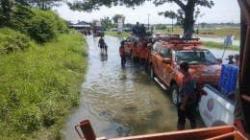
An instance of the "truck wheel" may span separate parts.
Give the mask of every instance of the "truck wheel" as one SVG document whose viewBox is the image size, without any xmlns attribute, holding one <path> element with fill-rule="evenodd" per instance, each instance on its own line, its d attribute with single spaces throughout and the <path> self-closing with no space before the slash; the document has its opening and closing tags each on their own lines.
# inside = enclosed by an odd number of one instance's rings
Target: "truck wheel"
<svg viewBox="0 0 250 140">
<path fill-rule="evenodd" d="M 177 85 L 175 84 L 174 83 L 171 87 L 171 99 L 174 105 L 177 105 L 179 101 L 178 102 L 179 91 L 177 90 L 179 90 Z"/>
<path fill-rule="evenodd" d="M 152 64 L 150 67 L 150 79 L 153 80 L 155 76 Z"/>
</svg>

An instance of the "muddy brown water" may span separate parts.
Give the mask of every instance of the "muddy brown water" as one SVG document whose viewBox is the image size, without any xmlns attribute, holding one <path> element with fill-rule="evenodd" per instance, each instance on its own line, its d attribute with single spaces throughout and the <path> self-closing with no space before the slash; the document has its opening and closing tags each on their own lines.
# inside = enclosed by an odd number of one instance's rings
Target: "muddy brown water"
<svg viewBox="0 0 250 140">
<path fill-rule="evenodd" d="M 105 41 L 108 45 L 108 55 L 101 55 L 98 46 L 98 39 L 88 35 L 87 39 L 89 58 L 88 60 L 89 66 L 86 74 L 84 83 L 82 83 L 80 104 L 79 107 L 74 109 L 66 121 L 65 127 L 62 131 L 63 138 L 67 140 L 78 140 L 79 138 L 73 127 L 83 119 L 89 119 L 95 132 L 98 137 L 104 136 L 110 138 L 141 134 L 146 134 L 160 132 L 166 132 L 176 130 L 177 115 L 176 108 L 171 102 L 167 92 L 162 90 L 155 82 L 151 81 L 143 66 L 128 61 L 126 68 L 121 70 L 119 53 L 118 52 L 121 39 L 114 37 L 106 36 Z M 215 51 L 219 56 L 220 54 L 216 49 Z M 201 128 L 203 123 L 198 123 Z"/>
</svg>

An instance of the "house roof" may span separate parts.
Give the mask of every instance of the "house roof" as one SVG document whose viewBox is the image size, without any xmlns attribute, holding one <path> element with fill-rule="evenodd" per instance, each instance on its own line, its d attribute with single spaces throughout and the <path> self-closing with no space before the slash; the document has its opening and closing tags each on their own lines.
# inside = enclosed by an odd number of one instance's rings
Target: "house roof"
<svg viewBox="0 0 250 140">
<path fill-rule="evenodd" d="M 91 27 L 91 24 L 87 22 L 83 21 L 81 21 L 75 24 L 71 24 L 68 26 L 75 27 Z"/>
</svg>

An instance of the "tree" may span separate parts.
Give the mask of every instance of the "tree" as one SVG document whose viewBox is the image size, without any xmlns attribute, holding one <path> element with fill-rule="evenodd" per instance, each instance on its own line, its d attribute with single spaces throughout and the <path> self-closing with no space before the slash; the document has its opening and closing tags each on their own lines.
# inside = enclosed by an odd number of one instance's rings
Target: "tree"
<svg viewBox="0 0 250 140">
<path fill-rule="evenodd" d="M 163 15 L 164 17 L 172 19 L 172 22 L 175 18 L 177 21 L 177 25 L 181 25 L 184 29 L 185 31 L 185 13 L 182 9 L 178 9 L 177 12 L 172 11 L 160 12 L 159 15 Z M 200 14 L 200 9 L 198 8 L 196 9 L 195 9 L 193 21 L 193 27 L 195 22 L 196 21 Z M 194 32 L 194 28 L 192 27 L 193 29 L 191 30 L 190 28 L 190 32 L 192 33 Z M 172 24 L 172 32 L 173 30 L 173 22 Z M 186 37 L 189 38 L 191 37 Z"/>
<path fill-rule="evenodd" d="M 109 17 L 105 17 L 101 19 L 101 24 L 105 31 L 106 30 L 111 29 L 113 26 L 112 21 Z"/>
<path fill-rule="evenodd" d="M 13 8 L 14 2 L 15 1 L 9 0 L 1 0 L 0 3 L 0 27 L 6 25 L 10 23 L 11 16 Z"/>
<path fill-rule="evenodd" d="M 188 39 L 191 38 L 193 33 L 195 20 L 195 8 L 200 7 L 206 7 L 211 8 L 214 4 L 213 0 L 132 0 L 104 0 L 90 0 L 86 1 L 78 1 L 71 3 L 69 3 L 69 5 L 72 9 L 79 10 L 83 10 L 90 11 L 96 9 L 97 9 L 101 6 L 108 6 L 108 7 L 120 5 L 124 5 L 128 7 L 132 7 L 141 5 L 142 4 L 146 1 L 153 1 L 156 6 L 162 5 L 166 3 L 174 3 L 179 6 L 180 10 L 177 11 L 177 13 L 173 12 L 174 11 L 170 12 L 182 17 L 183 20 L 180 20 L 184 23 L 182 23 L 184 31 L 184 38 Z"/>
<path fill-rule="evenodd" d="M 112 18 L 115 24 L 116 23 L 117 24 L 119 19 L 123 19 L 122 20 L 123 25 L 125 21 L 125 16 L 121 14 L 117 14 Z"/>
<path fill-rule="evenodd" d="M 63 0 L 0 0 L 0 27 L 7 26 L 9 26 L 11 21 L 10 21 L 13 17 L 15 14 L 16 10 L 21 9 L 19 8 L 24 8 L 23 10 L 27 10 L 25 8 L 28 7 L 37 7 L 43 10 L 47 10 L 54 6 L 58 5 L 58 1 L 59 2 Z M 28 10 L 27 12 L 29 12 Z"/>
</svg>

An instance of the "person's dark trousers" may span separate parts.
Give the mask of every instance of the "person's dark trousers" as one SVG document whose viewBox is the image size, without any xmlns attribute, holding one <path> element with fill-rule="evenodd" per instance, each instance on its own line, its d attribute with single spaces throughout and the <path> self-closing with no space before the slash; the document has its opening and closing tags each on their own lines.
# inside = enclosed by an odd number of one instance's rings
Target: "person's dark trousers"
<svg viewBox="0 0 250 140">
<path fill-rule="evenodd" d="M 126 62 L 126 57 L 124 56 L 122 57 L 121 58 L 121 65 L 124 69 Z"/>
<path fill-rule="evenodd" d="M 187 105 L 186 109 L 184 111 L 180 109 L 181 104 L 178 104 L 178 120 L 177 129 L 180 130 L 184 130 L 185 128 L 186 117 L 190 122 L 191 128 L 196 128 L 196 119 L 195 114 L 196 106 L 195 104 L 189 105 Z"/>
</svg>

